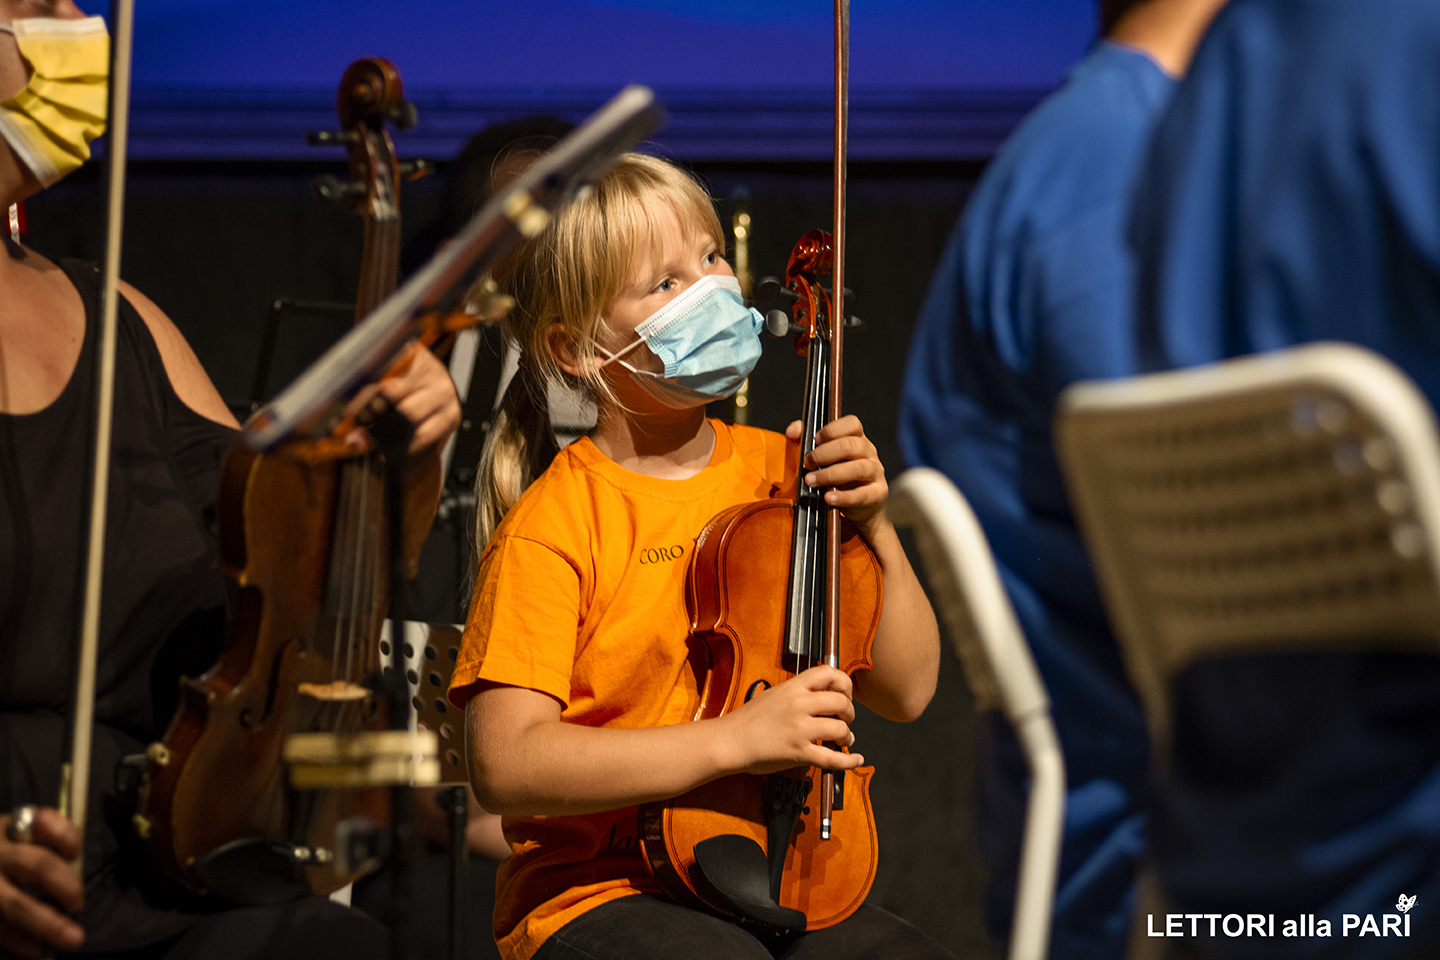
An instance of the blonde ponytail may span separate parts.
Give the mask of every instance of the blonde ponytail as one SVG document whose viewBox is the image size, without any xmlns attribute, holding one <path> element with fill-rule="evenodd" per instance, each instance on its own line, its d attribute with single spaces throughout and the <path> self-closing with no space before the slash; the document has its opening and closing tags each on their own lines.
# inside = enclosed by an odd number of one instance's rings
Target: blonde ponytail
<svg viewBox="0 0 1440 960">
<path fill-rule="evenodd" d="M 478 558 L 504 516 L 523 492 L 549 465 L 559 450 L 549 416 L 546 380 L 540 366 L 528 352 L 522 352 L 515 377 L 508 387 L 483 447 L 476 478 L 476 512 L 471 567 L 478 565 Z"/>
</svg>

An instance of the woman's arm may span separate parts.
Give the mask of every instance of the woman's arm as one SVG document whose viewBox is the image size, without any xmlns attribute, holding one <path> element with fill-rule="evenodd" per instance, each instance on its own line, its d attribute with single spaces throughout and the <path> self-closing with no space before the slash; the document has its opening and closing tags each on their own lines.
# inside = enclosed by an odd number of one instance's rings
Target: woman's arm
<svg viewBox="0 0 1440 960">
<path fill-rule="evenodd" d="M 823 427 L 818 436 L 816 446 L 803 467 L 813 471 L 805 476 L 807 485 L 834 487 L 826 493 L 826 502 L 843 510 L 846 516 L 859 526 L 876 553 L 884 578 L 884 603 L 871 655 L 874 670 L 855 673 L 855 696 L 868 707 L 888 719 L 905 722 L 918 718 L 933 697 L 937 682 L 939 659 L 939 633 L 935 616 L 883 508 L 889 491 L 884 469 L 858 418 L 848 415 Z M 791 441 L 800 439 L 799 421 L 791 424 L 786 435 Z"/>
<path fill-rule="evenodd" d="M 725 775 L 744 772 L 764 774 L 801 765 L 848 770 L 865 762 L 861 754 L 846 754 L 818 745 L 823 741 L 853 744 L 848 724 L 854 718 L 850 679 L 841 671 L 821 665 L 761 693 L 739 709 L 720 718 L 651 728 L 627 729 L 590 727 L 562 721 L 560 703 L 547 694 L 521 687 L 484 683 L 466 708 L 471 782 L 484 809 L 507 815 L 571 815 L 603 811 L 673 797 Z"/>
<path fill-rule="evenodd" d="M 120 281 L 119 290 L 132 305 L 145 323 L 156 343 L 166 372 L 177 395 L 191 410 L 215 422 L 232 427 L 240 426 L 215 387 L 188 343 L 170 318 L 151 300 L 128 283 Z"/>
<path fill-rule="evenodd" d="M 411 453 L 425 453 L 438 464 L 443 442 L 457 429 L 460 418 L 460 406 L 447 369 L 430 351 L 418 344 L 412 344 L 408 352 L 410 361 L 401 374 L 387 379 L 360 394 L 353 408 L 358 410 L 377 394 L 382 395 L 415 426 L 415 431 L 410 448 Z M 121 281 L 120 290 L 144 321 L 158 347 L 165 370 L 176 393 L 189 408 L 215 422 L 234 427 L 239 426 L 183 335 L 161 308 L 130 284 Z M 358 430 L 348 439 L 356 449 L 366 449 L 371 443 L 363 430 Z"/>
</svg>

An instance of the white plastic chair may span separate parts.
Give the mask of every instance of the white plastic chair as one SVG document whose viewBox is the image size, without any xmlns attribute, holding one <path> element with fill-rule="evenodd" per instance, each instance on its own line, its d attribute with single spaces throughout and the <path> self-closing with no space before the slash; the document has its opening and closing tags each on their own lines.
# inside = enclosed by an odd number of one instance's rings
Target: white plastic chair
<svg viewBox="0 0 1440 960">
<path fill-rule="evenodd" d="M 1202 659 L 1242 653 L 1372 647 L 1440 653 L 1440 570 L 1436 564 L 1440 509 L 1440 443 L 1431 406 L 1399 368 L 1372 352 L 1349 344 L 1321 343 L 1184 370 L 1122 380 L 1074 384 L 1061 397 L 1055 437 L 1068 488 L 1123 655 L 1151 727 L 1152 761 L 1161 771 L 1169 761 L 1171 744 L 1170 683 L 1178 672 Z"/>
<path fill-rule="evenodd" d="M 1063 756 L 1051 717 L 1049 699 L 999 576 L 987 540 L 967 502 L 947 477 L 931 468 L 914 468 L 903 473 L 890 490 L 887 511 L 896 526 L 911 527 L 937 609 L 959 656 L 978 709 L 1001 709 L 1014 729 L 1027 760 L 1031 781 L 1008 960 L 1041 960 L 1048 952 L 1053 904 L 1064 819 L 1065 779 Z"/>
</svg>

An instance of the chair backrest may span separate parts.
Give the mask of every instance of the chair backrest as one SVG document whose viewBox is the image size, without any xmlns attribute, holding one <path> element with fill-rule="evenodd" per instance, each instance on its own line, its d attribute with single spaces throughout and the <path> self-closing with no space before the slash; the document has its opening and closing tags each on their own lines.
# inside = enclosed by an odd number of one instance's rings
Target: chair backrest
<svg viewBox="0 0 1440 960">
<path fill-rule="evenodd" d="M 1432 409 L 1408 378 L 1388 361 L 1352 344 L 1322 343 L 1128 380 L 1074 384 L 1061 395 L 1055 438 L 1068 489 L 1117 636 L 1163 762 L 1170 742 L 1169 683 L 1177 672 L 1202 659 L 1233 654 L 1372 645 L 1440 652 L 1440 581 L 1436 561 L 1440 514 L 1440 448 Z"/>
<path fill-rule="evenodd" d="M 1064 815 L 1065 773 L 1059 742 L 1050 716 L 1048 696 L 1001 581 L 988 542 L 969 504 L 945 475 L 928 467 L 906 470 L 891 488 L 887 510 L 896 526 L 913 527 L 915 544 L 936 606 L 961 662 L 978 709 L 1001 709 L 1017 733 L 1032 776 L 1009 953 L 1010 960 L 1040 960 L 1047 955 Z"/>
</svg>

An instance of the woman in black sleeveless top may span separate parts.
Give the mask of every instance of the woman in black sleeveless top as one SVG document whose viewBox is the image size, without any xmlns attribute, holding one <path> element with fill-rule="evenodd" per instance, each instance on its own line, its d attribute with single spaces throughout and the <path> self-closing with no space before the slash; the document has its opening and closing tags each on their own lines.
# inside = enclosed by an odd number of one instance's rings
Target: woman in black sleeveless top
<svg viewBox="0 0 1440 960">
<path fill-rule="evenodd" d="M 39 956 L 46 943 L 96 957 L 365 957 L 387 955 L 385 931 L 374 921 L 320 897 L 272 908 L 231 909 L 203 901 L 164 876 L 132 830 L 114 786 L 115 763 L 159 737 L 176 706 L 178 677 L 201 672 L 214 661 L 223 634 L 226 588 L 214 568 L 213 509 L 220 457 L 238 426 L 174 324 L 146 297 L 123 284 L 118 327 L 114 425 L 101 614 L 94 755 L 82 885 L 66 865 L 77 850 L 78 833 L 53 811 L 66 746 L 88 524 L 89 462 L 95 424 L 93 365 L 99 314 L 99 274 L 91 264 L 51 262 L 6 241 L 8 255 L 0 255 L 0 955 Z M 381 392 L 417 426 L 412 451 L 434 457 L 459 420 L 459 408 L 445 368 L 426 351 L 419 351 L 408 375 Z M 40 189 L 35 174 L 0 140 L 0 210 Z M 0 0 L 0 28 L 23 16 L 81 17 L 72 0 Z M 9 33 L 0 33 L 0 104 L 28 82 L 29 69 Z M 23 803 L 41 805 L 29 843 L 8 836 L 12 810 Z"/>
<path fill-rule="evenodd" d="M 128 299 L 121 299 L 118 328 L 114 427 L 97 691 L 94 768 L 86 836 L 84 905 L 73 919 L 85 932 L 86 950 L 127 956 L 382 956 L 386 932 L 371 919 L 317 897 L 280 907 L 232 910 L 197 899 L 163 874 L 128 824 L 130 811 L 114 792 L 115 763 L 159 737 L 176 706 L 178 677 L 199 674 L 215 660 L 223 634 L 225 586 L 214 566 L 213 510 L 220 458 L 237 430 L 194 411 L 178 394 L 151 330 Z M 0 414 L 0 812 L 27 803 L 54 806 L 67 744 L 75 642 L 83 588 L 89 457 L 95 405 L 92 365 L 99 311 L 99 275 L 94 266 L 73 261 L 54 265 L 15 247 L 0 262 L 0 291 L 6 267 L 20 267 L 70 285 L 81 313 L 81 343 L 69 377 L 55 400 L 39 410 Z M 0 915 L 0 948 L 23 949 L 3 936 L 7 919 Z"/>
<path fill-rule="evenodd" d="M 199 673 L 215 659 L 223 629 L 225 589 L 213 567 L 214 543 L 206 520 L 213 507 L 220 454 L 237 431 L 192 411 L 174 394 L 153 338 L 132 306 L 122 300 L 118 326 L 112 480 L 110 485 L 96 710 L 95 773 L 89 807 L 97 816 L 87 829 L 85 861 L 108 872 L 150 866 L 145 856 L 118 857 L 120 838 L 132 835 L 103 819 L 117 807 L 108 774 L 123 755 L 142 752 L 169 720 L 178 672 Z M 86 552 L 89 453 L 95 408 L 92 368 L 99 308 L 99 274 L 87 264 L 61 263 L 85 307 L 84 339 L 74 372 L 57 399 L 44 409 L 24 414 L 0 414 L 0 648 L 0 811 L 25 803 L 55 804 L 64 757 Z M 185 924 L 162 911 L 177 904 L 164 882 L 133 875 L 88 878 L 91 891 L 78 919 L 94 940 L 130 947 L 178 933 Z M 143 885 L 152 903 L 119 893 Z"/>
</svg>

